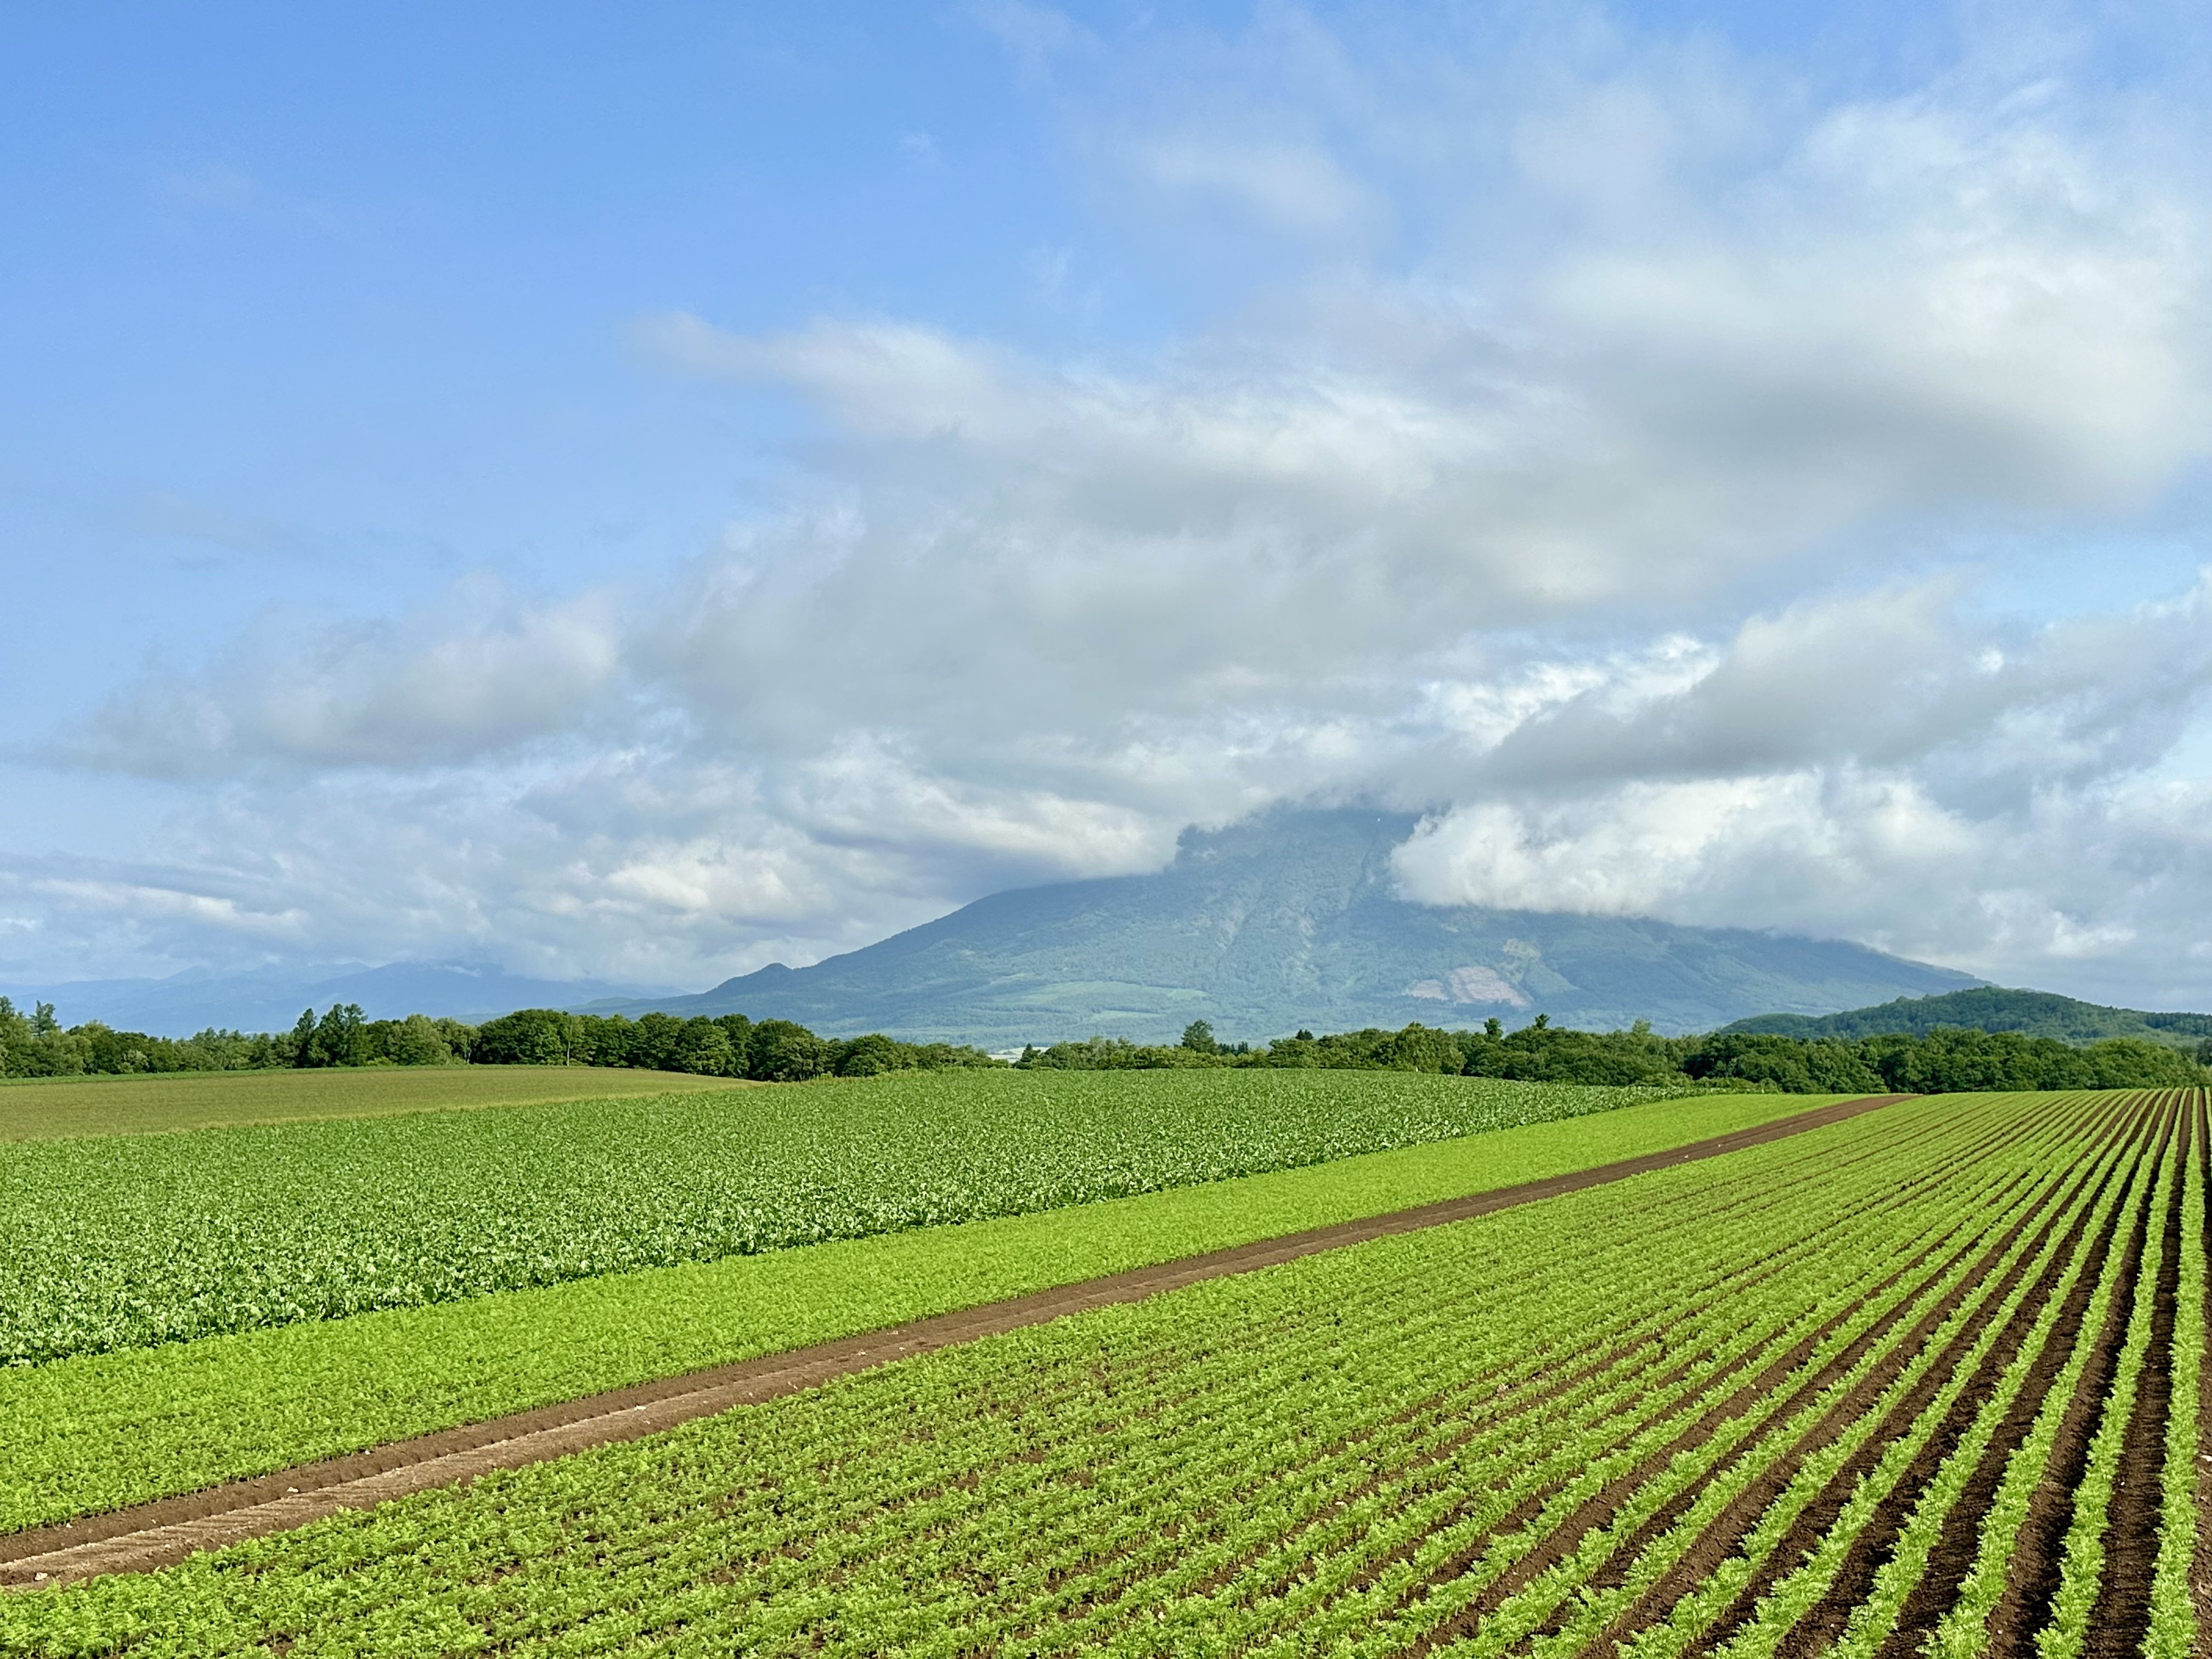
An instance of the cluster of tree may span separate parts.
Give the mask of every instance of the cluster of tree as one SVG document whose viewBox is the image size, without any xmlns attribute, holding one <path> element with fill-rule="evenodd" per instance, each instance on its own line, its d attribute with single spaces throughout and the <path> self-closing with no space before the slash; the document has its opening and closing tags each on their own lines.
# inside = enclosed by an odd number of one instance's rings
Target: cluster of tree
<svg viewBox="0 0 2212 1659">
<path fill-rule="evenodd" d="M 319 1016 L 308 1009 L 289 1033 L 253 1035 L 211 1029 L 182 1040 L 113 1030 L 96 1021 L 64 1029 L 49 1003 L 26 1015 L 0 996 L 0 1078 L 342 1066 L 556 1064 L 632 1067 L 778 1081 L 998 1064 L 980 1050 L 940 1043 L 916 1045 L 874 1034 L 846 1040 L 826 1039 L 794 1023 L 770 1020 L 756 1024 L 742 1016 L 682 1018 L 654 1012 L 634 1020 L 526 1009 L 477 1026 L 417 1014 L 394 1020 L 368 1020 L 358 1005 L 336 1005 Z"/>
<path fill-rule="evenodd" d="M 901 1070 L 934 1070 L 1000 1065 L 979 1049 L 942 1043 L 913 1044 L 874 1033 L 842 1040 L 823 1037 L 793 1022 L 769 1019 L 757 1024 L 742 1015 L 682 1018 L 651 1012 L 635 1019 L 526 1009 L 477 1027 L 469 1059 L 478 1064 L 560 1064 L 645 1068 L 786 1083 L 824 1076 L 872 1076 Z"/>
<path fill-rule="evenodd" d="M 1797 1093 L 1948 1092 L 2197 1086 L 2208 1081 L 2205 1069 L 2179 1048 L 2140 1038 L 2117 1038 L 2075 1047 L 2046 1037 L 1952 1027 L 1851 1039 L 1733 1032 L 1682 1037 L 1657 1036 L 1644 1021 L 1628 1030 L 1596 1033 L 1554 1027 L 1540 1014 L 1531 1024 L 1509 1033 L 1493 1018 L 1480 1030 L 1443 1031 L 1413 1024 L 1395 1032 L 1376 1029 L 1316 1036 L 1307 1030 L 1261 1047 L 1222 1045 L 1205 1022 L 1193 1022 L 1178 1046 L 1148 1047 L 1106 1037 L 1026 1051 L 1018 1064 L 1030 1068 L 1109 1069 L 1164 1066 L 1275 1066 L 1403 1070 L 1591 1085 L 1680 1085 L 1685 1079 L 1713 1088 L 1753 1088 Z"/>
<path fill-rule="evenodd" d="M 1492 1018 L 1480 1030 L 1444 1031 L 1419 1024 L 1318 1036 L 1306 1030 L 1263 1045 L 1220 1043 L 1206 1021 L 1193 1022 L 1178 1045 L 1146 1046 L 1107 1036 L 1024 1051 L 1022 1068 L 1086 1070 L 1239 1066 L 1387 1069 L 1607 1085 L 1682 1084 L 1807 1093 L 1943 1092 L 2196 1086 L 2212 1079 L 2186 1051 L 2136 1036 L 2073 1046 L 2047 1036 L 1947 1027 L 1850 1038 L 1727 1030 L 1702 1036 L 1662 1037 L 1641 1021 L 1631 1030 L 1597 1033 L 1553 1027 L 1544 1016 L 1511 1033 Z M 95 1022 L 64 1029 L 46 1003 L 26 1015 L 0 996 L 0 1077 L 328 1066 L 539 1064 L 627 1067 L 779 1082 L 1000 1064 L 975 1048 L 903 1042 L 878 1034 L 832 1040 L 789 1021 L 644 1014 L 635 1019 L 525 1009 L 477 1026 L 416 1014 L 399 1020 L 368 1020 L 356 1004 L 305 1012 L 290 1033 L 252 1035 L 211 1029 L 182 1040 L 113 1030 Z"/>
<path fill-rule="evenodd" d="M 151 1072 L 226 1071 L 287 1066 L 294 1063 L 289 1038 L 210 1029 L 187 1039 L 174 1039 L 113 1030 L 97 1021 L 65 1028 L 59 1024 L 52 1004 L 40 1003 L 27 1015 L 18 1010 L 9 998 L 0 995 L 0 1078 Z"/>
</svg>

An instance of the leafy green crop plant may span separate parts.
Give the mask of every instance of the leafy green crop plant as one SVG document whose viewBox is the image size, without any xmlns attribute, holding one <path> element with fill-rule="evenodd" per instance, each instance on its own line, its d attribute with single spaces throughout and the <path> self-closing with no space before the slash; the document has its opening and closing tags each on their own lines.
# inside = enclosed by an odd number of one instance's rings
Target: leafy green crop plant
<svg viewBox="0 0 2212 1659">
<path fill-rule="evenodd" d="M 0 1651 L 28 1655 L 427 1652 L 883 1655 L 1018 1653 L 1395 1655 L 1433 1645 L 1550 1658 L 1613 1643 L 1658 1656 L 1690 1648 L 1762 1572 L 1795 1595 L 1817 1585 L 1775 1557 L 1846 1468 L 1876 1466 L 1814 1549 L 1848 1553 L 1871 1504 L 1911 1496 L 1905 1543 L 1935 1523 L 1948 1466 L 1918 1495 L 1898 1484 L 1942 1424 L 1982 1425 L 1981 1362 L 2017 1339 L 2025 1364 L 2051 1340 L 2051 1310 L 2088 1270 L 2088 1241 L 2144 1201 L 2149 1164 L 2130 1187 L 2136 1103 L 1995 1096 L 1911 1102 L 1797 1139 L 993 1337 L 672 1431 L 229 1548 L 162 1571 L 0 1598 Z M 1623 1624 L 1755 1488 L 1765 1505 L 1723 1570 L 1634 1631 Z"/>
</svg>

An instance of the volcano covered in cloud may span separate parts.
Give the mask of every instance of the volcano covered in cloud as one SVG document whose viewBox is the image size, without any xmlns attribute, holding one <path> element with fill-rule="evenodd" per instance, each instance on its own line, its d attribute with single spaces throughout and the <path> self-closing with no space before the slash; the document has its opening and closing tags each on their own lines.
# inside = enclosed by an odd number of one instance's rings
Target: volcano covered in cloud
<svg viewBox="0 0 2212 1659">
<path fill-rule="evenodd" d="M 1173 863 L 1154 874 L 1054 884 L 1002 892 L 870 946 L 797 970 L 776 963 L 692 997 L 594 1004 L 595 1008 L 790 1018 L 840 1036 L 869 1030 L 1002 1046 L 1109 1035 L 1143 1041 L 1172 1040 L 1190 1020 L 1206 1018 L 1227 1039 L 1261 1039 L 1305 1028 L 1476 1024 L 1492 1016 L 1517 1025 L 1541 1012 L 1563 1024 L 1607 1028 L 1646 1018 L 1666 1033 L 1705 1030 L 1759 1012 L 1820 1013 L 1972 986 L 1971 976 L 1846 943 L 1747 930 L 1692 927 L 1633 917 L 1415 903 L 1400 896 L 1392 856 L 1419 826 L 1413 815 L 1345 808 L 1273 811 L 1219 831 L 1185 830 Z"/>
</svg>

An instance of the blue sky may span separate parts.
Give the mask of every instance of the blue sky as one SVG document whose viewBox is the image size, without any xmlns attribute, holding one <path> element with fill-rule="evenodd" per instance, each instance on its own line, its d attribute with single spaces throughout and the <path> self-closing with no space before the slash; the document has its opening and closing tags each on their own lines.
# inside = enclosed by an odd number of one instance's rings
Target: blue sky
<svg viewBox="0 0 2212 1659">
<path fill-rule="evenodd" d="M 851 946 L 1010 883 L 1157 866 L 1179 829 L 1287 799 L 1383 798 L 1437 814 L 1402 872 L 1417 897 L 1615 910 L 1842 935 L 2053 989 L 2212 1006 L 2212 746 L 2203 718 L 2208 410 L 2205 25 L 2186 7 L 52 7 L 0 21 L 0 563 L 12 622 L 0 654 L 0 978 L 19 981 L 281 960 L 496 958 L 516 971 L 690 982 Z"/>
</svg>

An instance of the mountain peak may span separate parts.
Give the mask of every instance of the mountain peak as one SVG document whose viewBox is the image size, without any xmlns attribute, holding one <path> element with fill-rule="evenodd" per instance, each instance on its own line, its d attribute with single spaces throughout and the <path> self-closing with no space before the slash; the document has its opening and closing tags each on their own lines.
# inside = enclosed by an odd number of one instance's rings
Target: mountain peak
<svg viewBox="0 0 2212 1659">
<path fill-rule="evenodd" d="M 1272 809 L 1224 828 L 1185 830 L 1172 863 L 1152 875 L 1064 883 L 1002 892 L 876 945 L 796 971 L 779 964 L 728 981 L 702 996 L 637 1004 L 678 1012 L 789 1018 L 836 1036 L 870 1030 L 1002 1047 L 1102 1034 L 1170 1041 L 1193 1018 L 1208 1019 L 1224 1038 L 1264 1039 L 1304 1027 L 1470 1024 L 1494 1015 L 1602 1026 L 1648 1018 L 1661 1031 L 1703 1030 L 1765 1012 L 1824 1013 L 1898 996 L 1948 992 L 1978 983 L 1969 976 L 1842 942 L 1677 926 L 1652 920 L 1419 904 L 1399 898 L 1389 860 L 1420 822 L 1414 814 L 1348 806 Z"/>
</svg>

